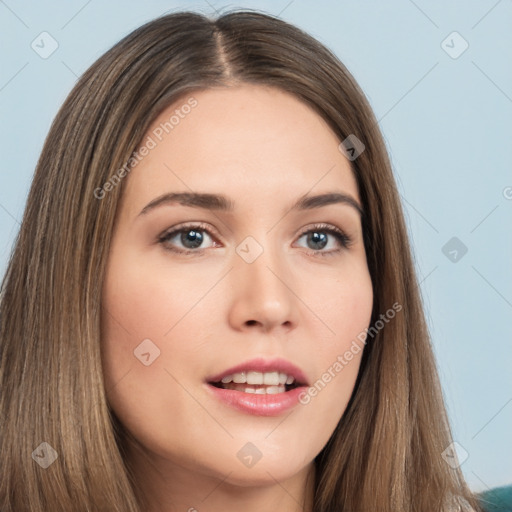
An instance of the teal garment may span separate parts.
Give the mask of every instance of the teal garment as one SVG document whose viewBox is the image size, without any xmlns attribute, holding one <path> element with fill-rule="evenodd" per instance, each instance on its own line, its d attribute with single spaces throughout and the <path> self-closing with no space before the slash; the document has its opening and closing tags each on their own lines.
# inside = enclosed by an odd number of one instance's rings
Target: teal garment
<svg viewBox="0 0 512 512">
<path fill-rule="evenodd" d="M 512 485 L 509 485 L 488 490 L 477 495 L 481 506 L 485 512 L 512 512 Z"/>
</svg>

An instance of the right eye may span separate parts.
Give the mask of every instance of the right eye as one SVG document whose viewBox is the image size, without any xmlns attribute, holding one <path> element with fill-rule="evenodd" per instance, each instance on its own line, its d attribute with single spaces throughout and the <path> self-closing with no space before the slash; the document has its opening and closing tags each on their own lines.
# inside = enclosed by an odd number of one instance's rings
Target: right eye
<svg viewBox="0 0 512 512">
<path fill-rule="evenodd" d="M 199 247 L 202 245 L 206 238 L 214 239 L 206 225 L 202 224 L 189 224 L 191 225 L 182 226 L 167 232 L 160 236 L 158 241 L 163 245 L 165 249 L 181 254 L 202 253 L 207 247 Z M 179 244 L 183 245 L 181 248 L 175 247 Z"/>
</svg>

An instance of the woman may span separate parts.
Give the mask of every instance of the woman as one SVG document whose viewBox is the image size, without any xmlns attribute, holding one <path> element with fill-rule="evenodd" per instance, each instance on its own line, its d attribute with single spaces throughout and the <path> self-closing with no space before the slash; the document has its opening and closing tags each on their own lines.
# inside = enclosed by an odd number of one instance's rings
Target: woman
<svg viewBox="0 0 512 512">
<path fill-rule="evenodd" d="M 366 98 L 344 66 L 325 47 L 295 27 L 270 16 L 254 12 L 232 12 L 213 21 L 195 13 L 175 13 L 145 24 L 113 47 L 84 73 L 55 118 L 38 163 L 20 233 L 3 283 L 1 309 L 1 403 L 2 417 L 0 505 L 2 511 L 169 511 L 182 510 L 387 511 L 479 510 L 456 464 L 447 464 L 451 441 L 399 198 L 382 137 Z"/>
</svg>

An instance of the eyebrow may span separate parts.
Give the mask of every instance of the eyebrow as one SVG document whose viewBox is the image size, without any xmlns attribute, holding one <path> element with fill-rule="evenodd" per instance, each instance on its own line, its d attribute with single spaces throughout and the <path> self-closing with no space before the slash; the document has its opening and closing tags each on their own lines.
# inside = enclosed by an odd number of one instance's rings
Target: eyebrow
<svg viewBox="0 0 512 512">
<path fill-rule="evenodd" d="M 217 194 L 190 192 L 181 192 L 177 193 L 166 193 L 156 198 L 146 205 L 138 215 L 144 215 L 158 207 L 165 205 L 178 204 L 186 206 L 211 210 L 231 212 L 235 209 L 235 203 L 227 197 L 221 194 Z M 350 195 L 338 192 L 331 192 L 312 196 L 304 195 L 297 200 L 290 208 L 291 211 L 298 211 L 309 210 L 335 204 L 344 204 L 352 207 L 362 216 L 363 210 L 359 203 Z"/>
</svg>

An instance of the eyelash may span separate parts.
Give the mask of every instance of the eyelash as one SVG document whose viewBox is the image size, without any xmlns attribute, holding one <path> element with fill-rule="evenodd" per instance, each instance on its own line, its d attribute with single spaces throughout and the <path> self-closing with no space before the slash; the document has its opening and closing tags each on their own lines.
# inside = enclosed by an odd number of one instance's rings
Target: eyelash
<svg viewBox="0 0 512 512">
<path fill-rule="evenodd" d="M 313 232 L 320 232 L 327 233 L 335 237 L 342 247 L 331 251 L 311 250 L 307 253 L 310 255 L 318 255 L 323 257 L 330 256 L 334 256 L 344 249 L 348 249 L 353 242 L 352 238 L 336 227 L 328 224 L 317 224 L 301 232 L 298 236 L 299 239 L 306 234 Z M 184 225 L 163 234 L 158 238 L 158 242 L 163 245 L 166 250 L 183 255 L 188 255 L 193 253 L 200 254 L 207 249 L 177 249 L 169 245 L 166 245 L 168 241 L 178 234 L 191 231 L 206 232 L 210 238 L 216 240 L 207 225 L 200 223 Z"/>
</svg>

